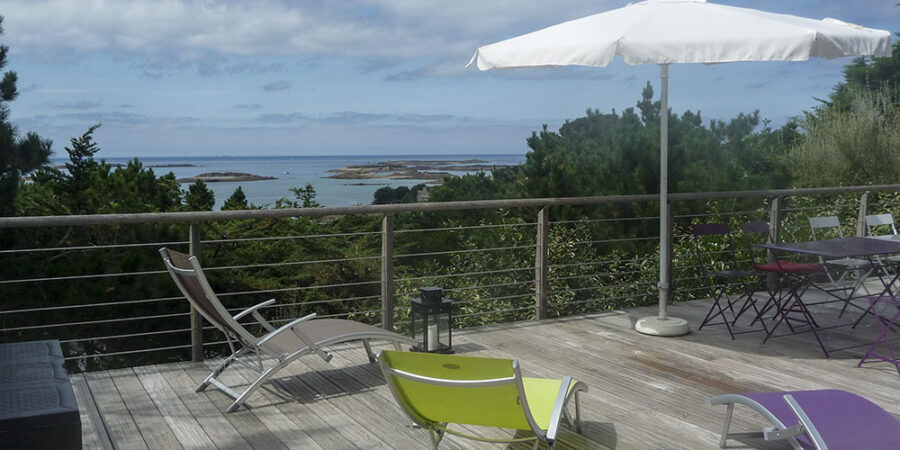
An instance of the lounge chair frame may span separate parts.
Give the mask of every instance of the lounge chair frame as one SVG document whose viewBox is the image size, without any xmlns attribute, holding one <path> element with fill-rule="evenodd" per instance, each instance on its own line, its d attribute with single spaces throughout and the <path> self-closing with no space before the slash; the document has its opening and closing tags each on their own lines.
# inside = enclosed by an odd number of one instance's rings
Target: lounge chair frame
<svg viewBox="0 0 900 450">
<path fill-rule="evenodd" d="M 738 437 L 762 437 L 766 440 L 787 440 L 794 450 L 803 450 L 801 444 L 796 440 L 795 436 L 803 432 L 803 418 L 795 427 L 788 427 L 774 415 L 764 406 L 752 399 L 740 394 L 725 394 L 713 397 L 711 401 L 711 405 L 727 405 L 727 409 L 722 433 L 719 443 L 720 448 L 726 448 L 726 439 Z M 730 426 L 735 404 L 739 404 L 749 407 L 764 417 L 772 423 L 773 427 L 760 432 L 729 433 Z M 805 419 L 807 415 L 790 395 L 785 395 L 785 401 L 790 396 L 789 404 L 796 414 L 798 410 L 802 412 Z M 812 430 L 817 434 L 811 438 L 821 441 L 821 437 L 813 426 Z"/>
<path fill-rule="evenodd" d="M 531 413 L 527 398 L 518 360 L 514 359 L 512 363 L 513 375 L 508 377 L 476 380 L 458 380 L 428 377 L 389 367 L 382 360 L 381 367 L 385 378 L 396 401 L 417 427 L 426 428 L 429 432 L 432 443 L 432 448 L 436 450 L 446 433 L 478 441 L 496 443 L 512 443 L 534 441 L 535 450 L 541 441 L 548 443 L 548 450 L 552 450 L 555 446 L 561 418 L 565 418 L 569 425 L 581 434 L 582 428 L 580 410 L 580 393 L 588 390 L 587 385 L 568 376 L 563 377 L 557 395 L 551 415 L 548 430 L 544 430 L 539 426 Z M 430 385 L 457 388 L 475 388 L 514 385 L 517 390 L 522 412 L 534 435 L 519 438 L 505 439 L 495 439 L 476 436 L 449 429 L 449 424 L 444 422 L 436 422 L 421 415 L 404 399 L 401 390 L 393 382 L 391 377 L 398 377 Z M 574 395 L 575 401 L 575 414 L 574 421 L 566 407 L 567 403 Z M 378 353 L 379 361 L 382 353 Z"/>
<path fill-rule="evenodd" d="M 891 414 L 870 400 L 850 392 L 833 389 L 815 390 L 771 392 L 758 392 L 739 394 L 728 394 L 716 396 L 711 399 L 711 405 L 726 405 L 727 409 L 723 431 L 719 443 L 720 447 L 725 448 L 727 439 L 741 437 L 762 437 L 767 441 L 784 440 L 795 449 L 835 450 L 840 449 L 892 450 L 900 448 L 900 422 Z M 761 433 L 728 433 L 735 404 L 741 404 L 759 413 L 773 425 L 764 429 Z"/>
<path fill-rule="evenodd" d="M 329 363 L 333 356 L 322 348 L 333 344 L 361 340 L 370 362 L 375 362 L 377 357 L 372 352 L 369 339 L 391 340 L 399 351 L 401 342 L 411 345 L 415 343 L 411 338 L 369 325 L 342 319 L 315 319 L 315 313 L 304 316 L 277 328 L 264 318 L 260 310 L 276 303 L 274 298 L 253 306 L 233 316 L 225 308 L 212 289 L 196 256 L 190 256 L 163 247 L 159 251 L 166 266 L 175 283 L 196 311 L 225 335 L 231 354 L 221 362 L 194 391 L 202 392 L 211 384 L 235 400 L 225 412 L 233 412 L 243 405 L 250 395 L 277 372 L 301 356 L 314 353 Z M 219 380 L 218 376 L 234 363 L 239 363 L 260 374 L 246 389 L 239 393 Z M 295 335 L 302 344 L 287 352 L 273 344 L 274 340 L 284 337 L 287 332 Z M 239 321 L 250 315 L 267 331 L 265 335 L 258 337 L 246 329 Z M 313 322 L 322 325 L 327 324 L 331 330 L 327 333 L 318 333 L 315 340 L 303 329 Z M 268 360 L 275 360 L 270 366 Z"/>
</svg>

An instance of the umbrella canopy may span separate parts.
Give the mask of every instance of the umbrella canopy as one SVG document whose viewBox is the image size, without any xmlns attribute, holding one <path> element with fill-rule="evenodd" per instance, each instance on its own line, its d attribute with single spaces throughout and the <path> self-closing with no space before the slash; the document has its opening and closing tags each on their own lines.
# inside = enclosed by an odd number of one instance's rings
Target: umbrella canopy
<svg viewBox="0 0 900 450">
<path fill-rule="evenodd" d="M 710 3 L 703 0 L 649 0 L 610 11 L 566 22 L 479 48 L 469 64 L 476 63 L 479 69 L 566 66 L 564 65 L 606 66 L 619 54 L 627 64 L 711 63 L 749 61 L 802 61 L 814 57 L 834 58 L 859 55 L 890 56 L 891 43 L 890 32 L 866 28 L 829 18 L 817 20 Z"/>
<path fill-rule="evenodd" d="M 668 317 L 666 311 L 670 277 L 668 263 L 669 241 L 667 155 L 668 65 L 672 63 L 720 63 L 746 61 L 802 61 L 814 57 L 832 58 L 863 55 L 890 56 L 891 39 L 889 31 L 871 29 L 829 18 L 817 20 L 710 3 L 703 0 L 648 0 L 618 9 L 566 22 L 537 31 L 478 48 L 467 67 L 476 64 L 479 69 L 545 67 L 575 65 L 604 67 L 620 54 L 627 64 L 659 64 L 661 68 L 660 213 L 660 292 L 658 317 L 639 320 L 635 328 L 648 334 L 671 335 L 686 334 L 689 330 L 685 321 Z"/>
</svg>

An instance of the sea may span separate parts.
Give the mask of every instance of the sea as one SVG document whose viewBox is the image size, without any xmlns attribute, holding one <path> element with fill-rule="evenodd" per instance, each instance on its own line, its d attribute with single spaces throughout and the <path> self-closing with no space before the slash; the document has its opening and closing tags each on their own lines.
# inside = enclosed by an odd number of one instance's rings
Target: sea
<svg viewBox="0 0 900 450">
<path fill-rule="evenodd" d="M 348 166 L 377 163 L 387 161 L 459 161 L 477 159 L 488 165 L 518 165 L 525 161 L 525 154 L 498 154 L 428 155 L 333 156 L 231 156 L 209 157 L 138 157 L 145 167 L 152 167 L 157 176 L 171 172 L 178 178 L 192 177 L 203 173 L 218 172 L 239 172 L 276 178 L 271 180 L 232 182 L 208 182 L 207 186 L 215 193 L 215 210 L 219 210 L 239 185 L 245 194 L 249 203 L 259 206 L 272 207 L 279 198 L 295 199 L 289 188 L 294 187 L 303 187 L 309 182 L 317 192 L 316 201 L 323 206 L 350 206 L 371 204 L 375 190 L 385 187 L 413 186 L 430 180 L 398 180 L 385 178 L 363 179 L 341 179 L 327 178 L 334 173 L 328 171 Z M 103 158 L 108 164 L 126 164 L 134 158 Z M 64 164 L 66 159 L 53 158 L 52 164 Z M 460 176 L 470 172 L 452 170 L 451 174 Z M 183 183 L 181 188 L 186 189 L 190 183 Z"/>
</svg>

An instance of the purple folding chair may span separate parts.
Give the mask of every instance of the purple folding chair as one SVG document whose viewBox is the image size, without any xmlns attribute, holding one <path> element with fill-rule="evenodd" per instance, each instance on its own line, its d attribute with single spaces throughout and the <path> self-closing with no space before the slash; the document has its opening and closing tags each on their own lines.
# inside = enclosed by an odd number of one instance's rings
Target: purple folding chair
<svg viewBox="0 0 900 450">
<path fill-rule="evenodd" d="M 713 303 L 698 329 L 702 329 L 705 325 L 724 324 L 732 339 L 738 334 L 756 331 L 752 330 L 735 332 L 732 328 L 743 313 L 751 309 L 759 316 L 761 311 L 757 308 L 754 292 L 760 283 L 760 273 L 746 270 L 739 270 L 736 254 L 729 226 L 723 223 L 713 223 L 709 224 L 692 224 L 692 234 L 702 278 L 707 282 Z M 733 298 L 727 293 L 731 286 L 740 286 L 741 292 L 738 296 Z M 765 323 L 760 321 L 764 331 L 768 332 Z M 721 317 L 721 323 L 712 321 Z M 731 313 L 731 319 L 727 316 L 726 311 Z M 710 251 L 710 249 L 723 249 L 720 251 Z M 735 307 L 740 308 L 735 313 Z"/>
<path fill-rule="evenodd" d="M 879 335 L 867 351 L 865 355 L 859 362 L 857 367 L 861 367 L 863 364 L 880 361 L 892 363 L 897 369 L 900 375 L 900 362 L 891 342 L 892 336 L 895 332 L 893 328 L 900 318 L 900 297 L 896 296 L 873 296 L 869 298 L 870 305 L 858 322 L 869 313 L 873 314 L 878 320 L 881 331 Z M 878 311 L 876 306 L 880 303 L 886 304 L 894 307 L 893 311 L 888 307 L 889 312 L 882 316 Z M 888 354 L 880 354 L 876 352 L 880 346 L 886 347 Z M 886 318 L 890 315 L 890 319 Z M 889 314 L 893 312 L 892 316 Z"/>
<path fill-rule="evenodd" d="M 800 391 L 716 395 L 711 400 L 712 405 L 727 405 L 724 428 L 719 444 L 721 448 L 726 448 L 726 439 L 738 437 L 762 437 L 766 440 L 786 440 L 796 449 L 838 450 L 845 449 L 887 450 L 900 448 L 900 423 L 889 413 L 874 403 L 858 395 L 839 390 L 810 390 Z M 758 412 L 772 423 L 773 427 L 757 433 L 728 433 L 735 403 L 744 405 Z"/>
</svg>

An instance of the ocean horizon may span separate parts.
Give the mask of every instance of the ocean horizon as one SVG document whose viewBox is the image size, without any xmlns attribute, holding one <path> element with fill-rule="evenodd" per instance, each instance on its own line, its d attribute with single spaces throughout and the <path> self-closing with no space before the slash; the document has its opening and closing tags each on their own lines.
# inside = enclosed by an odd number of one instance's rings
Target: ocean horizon
<svg viewBox="0 0 900 450">
<path fill-rule="evenodd" d="M 240 185 L 250 204 L 271 208 L 279 198 L 295 199 L 289 188 L 312 184 L 317 193 L 316 200 L 323 206 L 350 206 L 371 204 L 374 192 L 383 187 L 413 186 L 422 183 L 430 184 L 428 180 L 401 180 L 384 178 L 364 179 L 341 179 L 327 178 L 334 173 L 328 171 L 354 165 L 372 164 L 387 161 L 406 161 L 411 160 L 434 161 L 459 161 L 477 159 L 488 165 L 517 165 L 525 162 L 525 154 L 517 154 L 380 155 L 300 156 L 190 156 L 168 157 L 137 157 L 146 167 L 151 166 L 155 174 L 164 175 L 171 172 L 179 179 L 212 172 L 239 172 L 275 178 L 270 180 L 230 182 L 206 182 L 215 195 L 215 210 L 219 210 L 226 200 Z M 111 164 L 126 164 L 135 158 L 126 157 L 99 158 Z M 63 164 L 69 160 L 64 157 L 52 157 L 51 164 Z M 448 171 L 454 175 L 478 172 L 474 171 Z M 186 190 L 191 183 L 182 183 L 182 189 Z"/>
</svg>

